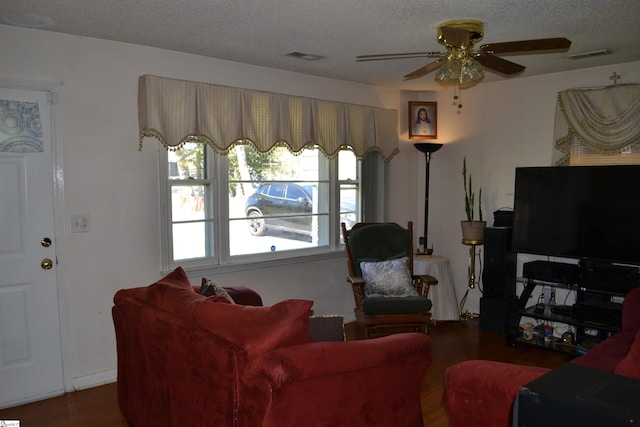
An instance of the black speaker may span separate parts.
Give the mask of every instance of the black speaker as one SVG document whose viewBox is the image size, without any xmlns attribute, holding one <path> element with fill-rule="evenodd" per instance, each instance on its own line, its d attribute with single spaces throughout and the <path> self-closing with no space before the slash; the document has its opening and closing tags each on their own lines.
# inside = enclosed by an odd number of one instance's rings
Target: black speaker
<svg viewBox="0 0 640 427">
<path fill-rule="evenodd" d="M 483 297 L 496 300 L 504 300 L 516 295 L 515 285 L 517 262 L 517 254 L 511 251 L 511 245 L 512 227 L 489 227 L 485 229 L 484 248 L 484 263 L 482 276 L 483 288 Z"/>
<path fill-rule="evenodd" d="M 516 302 L 516 298 L 514 295 L 513 297 L 499 300 L 491 299 L 484 297 L 480 298 L 480 314 L 479 325 L 481 329 L 494 332 L 507 333 L 507 323 L 515 308 Z"/>
</svg>

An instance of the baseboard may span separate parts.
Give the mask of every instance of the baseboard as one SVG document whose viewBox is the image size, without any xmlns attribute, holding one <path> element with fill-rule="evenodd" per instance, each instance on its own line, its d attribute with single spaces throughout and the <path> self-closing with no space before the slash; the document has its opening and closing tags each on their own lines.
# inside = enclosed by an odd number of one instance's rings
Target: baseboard
<svg viewBox="0 0 640 427">
<path fill-rule="evenodd" d="M 117 381 L 117 370 L 113 370 L 101 372 L 94 374 L 75 378 L 73 382 L 74 389 L 76 391 L 103 385 Z"/>
</svg>

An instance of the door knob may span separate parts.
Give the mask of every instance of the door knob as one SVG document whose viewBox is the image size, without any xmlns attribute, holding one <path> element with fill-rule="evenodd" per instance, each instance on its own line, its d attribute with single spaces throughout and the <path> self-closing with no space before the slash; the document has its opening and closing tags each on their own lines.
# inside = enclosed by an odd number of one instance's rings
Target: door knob
<svg viewBox="0 0 640 427">
<path fill-rule="evenodd" d="M 48 270 L 52 268 L 53 266 L 53 262 L 51 259 L 47 258 L 46 258 L 41 261 L 41 267 L 46 270 Z"/>
</svg>

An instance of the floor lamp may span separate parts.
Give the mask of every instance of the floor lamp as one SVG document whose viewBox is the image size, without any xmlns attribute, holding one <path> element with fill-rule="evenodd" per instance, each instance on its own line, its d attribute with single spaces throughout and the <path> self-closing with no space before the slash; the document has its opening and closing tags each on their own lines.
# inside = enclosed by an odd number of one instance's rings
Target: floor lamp
<svg viewBox="0 0 640 427">
<path fill-rule="evenodd" d="M 440 149 L 444 144 L 430 143 L 415 143 L 414 145 L 417 149 L 425 154 L 426 165 L 425 180 L 425 188 L 424 211 L 424 225 L 422 241 L 424 253 L 428 255 L 432 255 L 433 249 L 428 249 L 427 238 L 428 223 L 429 191 L 429 180 L 430 164 L 431 154 Z"/>
</svg>

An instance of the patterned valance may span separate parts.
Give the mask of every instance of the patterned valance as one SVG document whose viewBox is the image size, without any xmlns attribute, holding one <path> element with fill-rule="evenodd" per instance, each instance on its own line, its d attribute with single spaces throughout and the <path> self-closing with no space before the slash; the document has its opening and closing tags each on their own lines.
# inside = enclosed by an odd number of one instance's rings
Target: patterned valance
<svg viewBox="0 0 640 427">
<path fill-rule="evenodd" d="M 627 84 L 591 89 L 572 89 L 559 92 L 556 111 L 556 118 L 554 139 L 555 143 L 555 164 L 567 164 L 570 153 L 576 149 L 575 144 L 584 145 L 584 149 L 603 154 L 617 154 L 629 149 L 640 143 L 640 85 L 632 84 Z"/>
<path fill-rule="evenodd" d="M 377 150 L 387 162 L 398 152 L 397 110 L 391 110 L 231 87 L 165 78 L 151 75 L 144 75 L 139 78 L 139 149 L 145 136 L 157 138 L 166 148 L 177 148 L 186 142 L 196 141 L 206 143 L 219 152 L 225 153 L 237 142 L 251 142 L 259 152 L 267 152 L 275 146 L 287 145 L 292 152 L 300 152 L 303 148 L 316 146 L 332 158 L 342 147 L 350 146 L 359 159 Z"/>
</svg>

